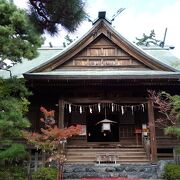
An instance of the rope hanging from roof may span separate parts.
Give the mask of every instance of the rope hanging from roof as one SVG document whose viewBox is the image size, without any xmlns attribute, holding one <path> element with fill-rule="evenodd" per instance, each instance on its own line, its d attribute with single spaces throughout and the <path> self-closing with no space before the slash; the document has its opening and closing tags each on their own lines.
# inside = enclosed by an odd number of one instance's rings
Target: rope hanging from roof
<svg viewBox="0 0 180 180">
<path fill-rule="evenodd" d="M 66 110 L 70 113 L 72 113 L 72 111 L 79 112 L 81 114 L 86 111 L 92 114 L 93 112 L 97 112 L 100 113 L 103 109 L 107 109 L 113 113 L 114 112 L 121 112 L 122 115 L 124 115 L 126 111 L 131 110 L 132 114 L 134 114 L 134 111 L 140 111 L 144 112 L 147 105 L 147 103 L 135 104 L 131 104 L 125 105 L 114 103 L 105 103 L 87 104 L 73 104 L 69 102 L 65 102 L 65 110 Z"/>
</svg>

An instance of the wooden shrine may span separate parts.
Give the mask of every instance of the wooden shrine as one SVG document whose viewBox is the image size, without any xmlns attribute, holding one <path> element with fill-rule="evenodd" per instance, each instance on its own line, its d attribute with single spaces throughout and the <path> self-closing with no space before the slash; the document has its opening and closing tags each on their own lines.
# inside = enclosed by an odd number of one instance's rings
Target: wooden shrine
<svg viewBox="0 0 180 180">
<path fill-rule="evenodd" d="M 180 143 L 179 139 L 164 136 L 163 132 L 155 127 L 155 119 L 159 115 L 153 108 L 153 104 L 148 98 L 148 90 L 166 91 L 172 94 L 178 94 L 180 91 L 180 74 L 177 70 L 163 62 L 148 54 L 139 47 L 136 46 L 128 41 L 112 28 L 111 23 L 104 17 L 100 17 L 94 24 L 91 30 L 78 41 L 55 57 L 30 71 L 24 74 L 28 86 L 34 95 L 30 98 L 31 104 L 29 118 L 31 119 L 33 131 L 39 131 L 41 125 L 38 120 L 40 116 L 39 107 L 43 106 L 56 111 L 56 119 L 59 127 L 65 127 L 76 124 L 82 124 L 84 130 L 80 136 L 72 138 L 67 144 L 67 150 L 69 147 L 69 154 L 77 153 L 75 157 L 69 155 L 69 161 L 76 162 L 73 158 L 79 157 L 77 163 L 86 162 L 96 162 L 100 163 L 104 155 L 110 154 L 106 157 L 109 162 L 111 156 L 114 163 L 140 162 L 144 157 L 144 162 L 157 162 L 157 149 L 171 148 Z M 105 125 L 102 130 L 102 124 L 97 122 L 104 120 L 105 118 L 113 122 Z M 142 153 L 131 155 L 130 147 L 134 152 L 138 151 Z M 126 153 L 124 159 L 123 155 L 124 150 Z M 132 155 L 132 160 L 127 157 Z M 83 152 L 86 157 L 83 157 Z"/>
</svg>

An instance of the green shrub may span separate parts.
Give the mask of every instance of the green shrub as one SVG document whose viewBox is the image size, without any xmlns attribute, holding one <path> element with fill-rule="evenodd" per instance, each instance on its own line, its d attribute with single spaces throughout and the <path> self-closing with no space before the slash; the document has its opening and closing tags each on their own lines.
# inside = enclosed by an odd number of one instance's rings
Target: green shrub
<svg viewBox="0 0 180 180">
<path fill-rule="evenodd" d="M 13 170 L 12 169 L 14 179 L 23 180 L 25 179 L 27 174 L 27 170 L 21 167 L 22 168 L 18 167 L 14 167 Z"/>
<path fill-rule="evenodd" d="M 0 169 L 0 180 L 15 180 L 13 179 L 20 180 L 24 180 L 26 177 L 26 170 L 24 168 L 16 166 L 17 167 L 11 167 L 7 169 L 3 168 Z"/>
<path fill-rule="evenodd" d="M 32 180 L 55 180 L 57 176 L 57 169 L 48 167 L 46 167 L 38 169 L 35 173 L 34 171 L 32 175 Z"/>
<path fill-rule="evenodd" d="M 2 170 L 1 168 L 0 173 L 0 180 L 5 180 L 3 179 L 9 180 L 13 180 L 13 178 L 10 173 L 10 172 L 6 170 Z"/>
<path fill-rule="evenodd" d="M 170 180 L 180 180 L 180 165 L 171 164 L 167 164 L 165 167 L 164 172 L 165 170 L 164 177 L 165 179 Z"/>
<path fill-rule="evenodd" d="M 180 147 L 179 146 L 175 148 L 175 152 L 179 154 L 180 154 Z"/>
</svg>

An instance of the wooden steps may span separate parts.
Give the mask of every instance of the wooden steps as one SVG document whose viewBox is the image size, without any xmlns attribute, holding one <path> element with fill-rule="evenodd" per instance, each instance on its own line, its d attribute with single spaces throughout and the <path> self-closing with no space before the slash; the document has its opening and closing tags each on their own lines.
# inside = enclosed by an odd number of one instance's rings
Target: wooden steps
<svg viewBox="0 0 180 180">
<path fill-rule="evenodd" d="M 88 147 L 84 148 L 76 147 L 77 148 L 69 147 L 67 149 L 67 156 L 66 154 L 67 159 L 67 163 L 86 163 L 90 164 L 99 163 L 115 163 L 119 164 L 119 163 L 123 164 L 132 163 L 148 163 L 149 161 L 143 148 L 142 147 L 126 147 L 128 148 L 122 147 L 117 147 L 117 146 L 113 148 L 111 147 L 98 147 L 91 148 L 93 147 L 87 148 Z M 103 159 L 104 157 L 104 161 Z"/>
</svg>

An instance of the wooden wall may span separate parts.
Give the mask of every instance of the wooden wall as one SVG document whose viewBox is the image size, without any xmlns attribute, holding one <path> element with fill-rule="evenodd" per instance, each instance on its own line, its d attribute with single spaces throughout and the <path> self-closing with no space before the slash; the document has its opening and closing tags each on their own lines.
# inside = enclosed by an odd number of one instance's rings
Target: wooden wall
<svg viewBox="0 0 180 180">
<path fill-rule="evenodd" d="M 110 69 L 117 70 L 115 69 L 130 70 L 140 70 L 149 69 L 148 67 L 139 61 L 135 59 L 117 46 L 111 42 L 106 38 L 106 37 L 102 36 L 98 38 L 98 39 L 83 50 L 77 55 L 67 62 L 60 66 L 56 68 L 56 71 L 64 69 L 74 69 L 72 70 L 80 69 L 84 69 L 82 70 L 89 69 L 97 69 L 101 68 Z"/>
</svg>

